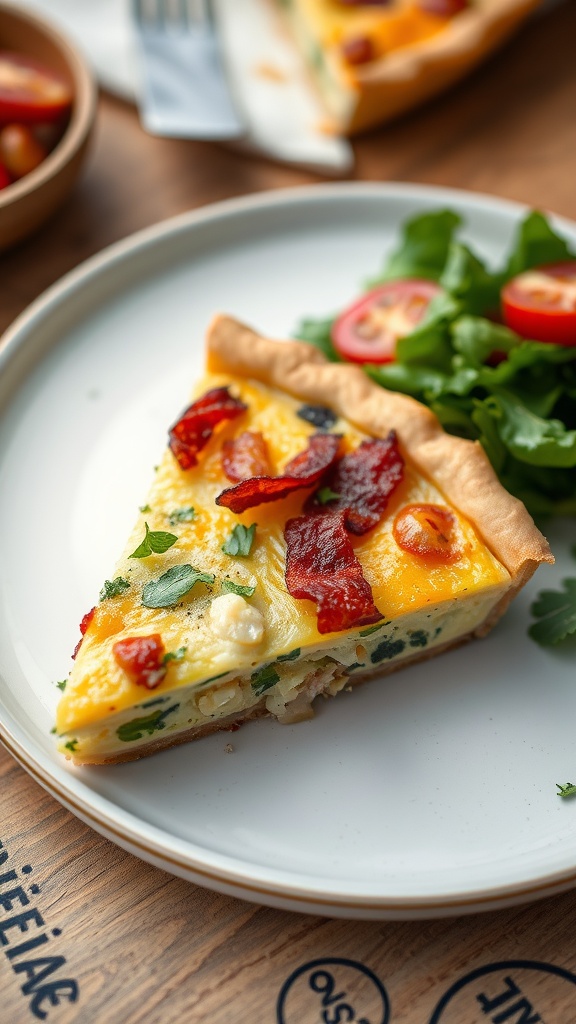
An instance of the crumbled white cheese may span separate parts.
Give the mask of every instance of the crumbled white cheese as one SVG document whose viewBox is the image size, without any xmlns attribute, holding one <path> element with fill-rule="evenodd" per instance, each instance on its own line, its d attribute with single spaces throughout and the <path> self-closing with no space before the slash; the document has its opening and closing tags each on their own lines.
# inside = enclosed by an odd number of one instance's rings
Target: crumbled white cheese
<svg viewBox="0 0 576 1024">
<path fill-rule="evenodd" d="M 198 707 L 201 713 L 205 716 L 212 716 L 217 714 L 223 709 L 230 713 L 242 704 L 242 696 L 241 689 L 236 683 L 228 683 L 220 686 L 199 697 L 198 702 Z"/>
<path fill-rule="evenodd" d="M 260 611 L 255 607 L 247 602 L 242 596 L 231 593 L 226 593 L 215 598 L 210 605 L 210 615 L 211 625 L 214 633 L 223 639 L 249 646 L 260 644 L 264 634 L 264 619 Z"/>
</svg>

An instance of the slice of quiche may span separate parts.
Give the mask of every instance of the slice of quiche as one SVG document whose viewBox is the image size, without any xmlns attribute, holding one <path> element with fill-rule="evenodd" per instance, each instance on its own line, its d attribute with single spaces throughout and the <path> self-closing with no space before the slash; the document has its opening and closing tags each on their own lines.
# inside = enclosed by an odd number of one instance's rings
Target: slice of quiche
<svg viewBox="0 0 576 1024">
<path fill-rule="evenodd" d="M 60 748 L 79 765 L 127 760 L 267 714 L 289 723 L 312 716 L 312 702 L 319 694 L 332 695 L 372 674 L 381 674 L 486 633 L 541 562 L 553 561 L 547 544 L 522 505 L 501 487 L 479 445 L 447 435 L 427 407 L 374 385 L 357 366 L 328 363 L 316 349 L 299 342 L 274 343 L 228 317 L 217 317 L 208 333 L 208 371 L 192 402 L 169 430 L 169 443 L 124 554 L 101 590 L 99 603 L 84 616 L 72 671 L 56 713 Z"/>
<path fill-rule="evenodd" d="M 332 129 L 338 133 L 353 134 L 404 112 L 453 84 L 507 38 L 523 18 L 538 4 L 539 0 L 382 0 L 273 0 L 281 11 L 330 116 Z"/>
</svg>

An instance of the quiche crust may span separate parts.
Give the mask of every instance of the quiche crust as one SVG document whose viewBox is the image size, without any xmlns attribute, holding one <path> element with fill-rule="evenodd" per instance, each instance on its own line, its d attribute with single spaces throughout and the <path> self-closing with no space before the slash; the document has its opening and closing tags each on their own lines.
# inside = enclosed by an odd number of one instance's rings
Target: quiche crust
<svg viewBox="0 0 576 1024">
<path fill-rule="evenodd" d="M 311 74 L 334 120 L 334 132 L 352 135 L 389 120 L 432 98 L 455 83 L 475 67 L 510 36 L 522 21 L 542 0 L 473 0 L 469 7 L 450 19 L 444 27 L 419 43 L 393 50 L 383 57 L 367 63 L 348 67 L 333 54 L 326 54 L 330 75 L 325 81 L 311 69 Z"/>
</svg>

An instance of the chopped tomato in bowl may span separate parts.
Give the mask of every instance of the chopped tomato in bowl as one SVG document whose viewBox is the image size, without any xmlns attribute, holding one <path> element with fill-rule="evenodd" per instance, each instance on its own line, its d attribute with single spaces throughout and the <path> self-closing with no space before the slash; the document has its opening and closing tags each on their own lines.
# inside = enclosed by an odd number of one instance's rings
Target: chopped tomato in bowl
<svg viewBox="0 0 576 1024">
<path fill-rule="evenodd" d="M 504 320 L 507 326 L 524 338 L 567 346 L 576 346 L 576 260 L 570 260 L 528 270 L 512 278 L 502 289 L 502 307 Z"/>
<path fill-rule="evenodd" d="M 0 124 L 17 123 L 34 123 L 51 122 L 65 118 L 69 113 L 72 103 L 72 90 L 66 81 L 48 66 L 24 54 L 11 51 L 0 51 Z"/>
<path fill-rule="evenodd" d="M 440 286 L 432 281 L 424 279 L 399 279 L 387 282 L 372 289 L 345 309 L 336 320 L 332 328 L 332 342 L 339 355 L 346 360 L 359 363 L 381 364 L 394 361 L 397 341 L 413 332 L 422 321 L 433 298 L 442 293 Z"/>
<path fill-rule="evenodd" d="M 0 3 L 0 131 L 2 135 L 0 182 L 0 252 L 33 233 L 64 201 L 81 169 L 96 119 L 97 90 L 93 74 L 82 53 L 49 19 L 12 5 Z"/>
</svg>

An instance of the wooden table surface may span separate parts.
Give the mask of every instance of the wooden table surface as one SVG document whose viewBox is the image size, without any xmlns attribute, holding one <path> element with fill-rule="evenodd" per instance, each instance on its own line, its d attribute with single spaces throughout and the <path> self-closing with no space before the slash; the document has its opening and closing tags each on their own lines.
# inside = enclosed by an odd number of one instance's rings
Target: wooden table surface
<svg viewBox="0 0 576 1024">
<path fill-rule="evenodd" d="M 350 1020 L 370 1024 L 475 1024 L 480 1021 L 532 1024 L 572 1024 L 576 1019 L 576 898 L 574 891 L 528 906 L 471 917 L 426 922 L 374 923 L 335 921 L 263 908 L 199 889 L 131 857 L 71 816 L 0 749 L 0 873 L 0 1021 L 15 1024 L 36 1019 L 79 1024 L 191 1024 L 330 1023 Z M 509 45 L 451 93 L 398 122 L 356 140 L 354 180 L 427 182 L 504 196 L 576 219 L 576 4 L 569 1 L 530 21 Z M 135 230 L 182 211 L 228 197 L 324 180 L 312 172 L 237 153 L 221 145 L 151 138 L 142 131 L 132 106 L 103 94 L 93 147 L 84 173 L 67 205 L 33 238 L 0 257 L 0 332 L 45 288 L 85 258 Z M 51 944 L 11 958 L 14 936 L 1 930 L 11 905 L 1 903 L 13 871 L 24 880 Z M 287 991 L 282 1013 L 277 1006 L 286 979 L 309 961 L 333 958 L 349 959 L 374 972 L 388 992 L 389 1012 L 365 989 L 358 968 L 331 964 L 313 982 L 305 970 Z M 329 976 L 348 996 L 324 1005 Z M 461 982 L 460 992 L 441 1007 L 442 997 Z M 39 936 L 39 921 L 29 931 Z"/>
</svg>

